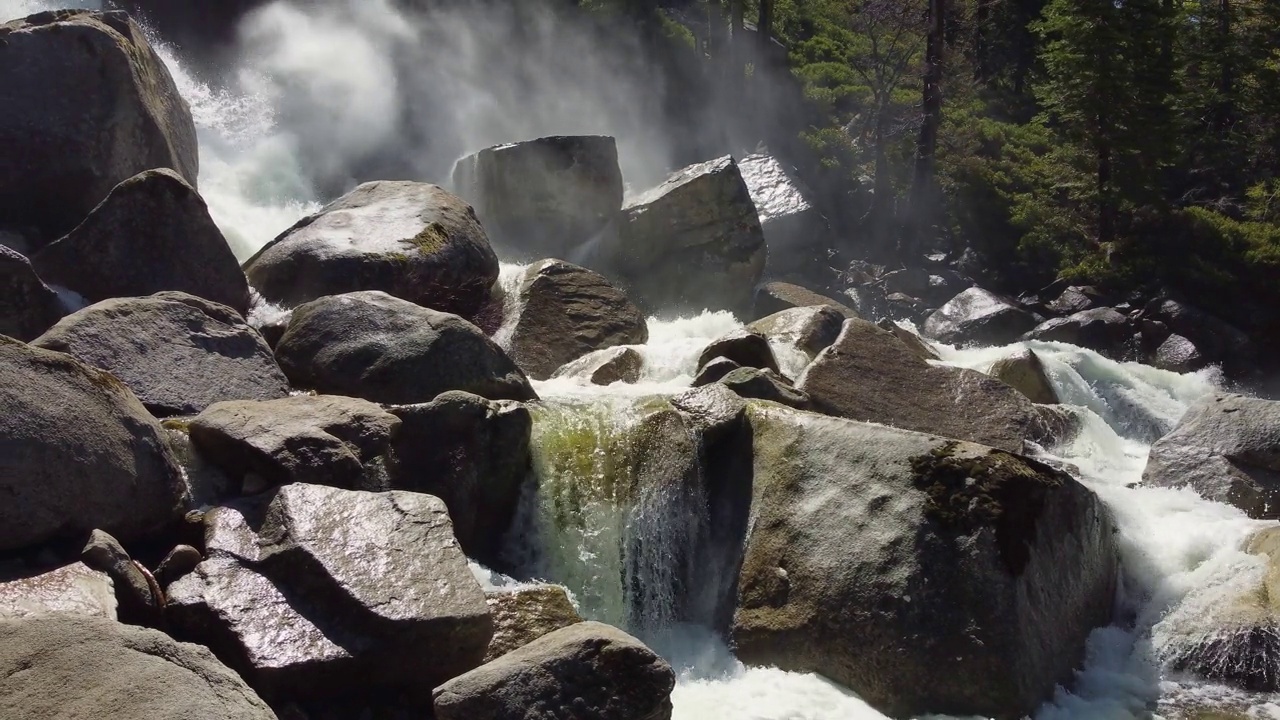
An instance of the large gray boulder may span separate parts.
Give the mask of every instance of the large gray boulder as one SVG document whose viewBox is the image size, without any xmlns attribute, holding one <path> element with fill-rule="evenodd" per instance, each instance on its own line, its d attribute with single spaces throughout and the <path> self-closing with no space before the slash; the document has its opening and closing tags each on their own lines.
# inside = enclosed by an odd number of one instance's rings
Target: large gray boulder
<svg viewBox="0 0 1280 720">
<path fill-rule="evenodd" d="M 68 613 L 114 620 L 117 616 L 117 602 L 112 580 L 105 573 L 92 569 L 79 561 L 48 571 L 0 581 L 0 620 L 50 614 Z"/>
<path fill-rule="evenodd" d="M 971 287 L 953 298 L 928 316 L 923 326 L 923 333 L 930 338 L 952 345 L 1004 345 L 1017 340 L 1020 336 L 1036 327 L 1038 320 L 1035 316 L 1010 300 L 978 287 Z"/>
<path fill-rule="evenodd" d="M 1000 381 L 976 371 L 930 364 L 892 333 L 867 322 L 848 319 L 837 342 L 817 356 L 797 381 L 796 388 L 810 396 L 815 408 L 827 414 L 975 442 L 1013 452 L 1023 452 L 1027 441 L 1052 444 L 1063 430 L 1058 416 L 1033 404 L 1026 396 Z"/>
<path fill-rule="evenodd" d="M 66 312 L 55 291 L 43 282 L 25 256 L 0 244 L 0 334 L 29 342 L 55 324 Z"/>
<path fill-rule="evenodd" d="M 818 305 L 806 307 L 791 308 L 760 319 L 748 325 L 747 330 L 764 337 L 772 344 L 788 345 L 811 359 L 835 342 L 841 332 L 846 316 L 831 306 Z"/>
<path fill-rule="evenodd" d="M 276 720 L 276 715 L 235 672 L 223 665 L 204 647 L 175 641 L 161 632 L 121 624 L 112 620 L 63 614 L 0 621 L 0 718 L 57 718 L 65 720 L 97 720 L 105 718 L 145 718 L 149 720 Z"/>
<path fill-rule="evenodd" d="M 530 400 L 537 397 L 523 372 L 492 340 L 476 327 L 458 316 L 429 309 L 379 291 L 365 291 L 325 297 L 302 305 L 293 312 L 288 328 L 276 347 L 276 356 L 287 377 L 296 385 L 328 394 L 347 395 L 387 404 L 427 403 L 443 392 L 457 389 L 492 399 Z"/>
<path fill-rule="evenodd" d="M 402 492 L 371 493 L 294 483 L 262 495 L 215 508 L 205 514 L 207 561 L 169 587 L 168 617 L 182 635 L 209 645 L 265 695 L 311 698 L 363 694 L 385 690 L 421 692 L 480 665 L 494 630 L 483 592 L 456 543 L 444 503 L 432 496 Z"/>
<path fill-rule="evenodd" d="M 1089 632 L 1110 622 L 1117 572 L 1112 520 L 1098 498 L 1068 475 L 1031 460 L 983 446 L 879 426 L 818 417 L 772 406 L 752 406 L 748 412 L 754 435 L 753 518 L 739 577 L 739 599 L 731 635 L 738 655 L 744 662 L 820 674 L 845 686 L 890 717 L 913 717 L 927 713 L 1012 719 L 1031 714 L 1083 661 Z"/>
<path fill-rule="evenodd" d="M 124 384 L 108 373 L 87 366 L 67 355 L 35 348 L 0 335 L 0 481 L 0 547 L 0 551 L 30 547 L 61 536 L 74 536 L 100 527 L 126 542 L 138 539 L 181 517 L 185 493 L 181 471 L 156 421 Z"/>
<path fill-rule="evenodd" d="M 794 170 L 785 166 L 775 157 L 765 152 L 746 156 L 738 162 L 739 169 L 757 211 L 769 252 L 767 272 L 774 277 L 799 272 L 824 264 L 834 250 L 832 230 L 827 220 L 809 199 L 811 192 Z"/>
<path fill-rule="evenodd" d="M 231 308 L 182 293 L 161 293 L 155 296 L 106 300 L 69 315 L 31 343 L 37 347 L 67 353 L 89 365 L 109 371 L 127 385 L 150 412 L 158 417 L 197 414 L 213 403 L 228 400 L 265 400 L 288 396 L 289 384 L 264 339 Z"/>
<path fill-rule="evenodd" d="M 149 295 L 161 291 L 182 291 L 232 308 L 243 315 L 250 307 L 248 282 L 226 240 L 210 216 L 206 204 L 190 184 L 170 169 L 147 170 L 120 182 L 85 219 L 65 236 L 32 255 L 32 264 L 44 279 L 70 289 L 92 302 L 118 297 Z"/>
<path fill-rule="evenodd" d="M 1157 347 L 1170 335 L 1178 335 L 1190 342 L 1201 356 L 1203 362 L 1219 364 L 1228 375 L 1239 376 L 1255 371 L 1259 356 L 1259 349 L 1248 334 L 1219 318 L 1184 302 L 1167 298 L 1158 298 L 1149 302 L 1143 309 L 1138 317 L 1143 323 L 1145 340 L 1153 350 Z M 1147 328 L 1161 327 L 1164 332 L 1147 337 Z"/>
<path fill-rule="evenodd" d="M 993 364 L 988 374 L 1022 393 L 1033 402 L 1041 404 L 1057 404 L 1059 400 L 1040 356 L 1031 349 L 1024 348 L 1017 353 L 1000 359 Z"/>
<path fill-rule="evenodd" d="M 611 626 L 588 621 L 557 630 L 437 688 L 433 694 L 436 720 L 523 720 L 528 718 L 553 717 L 600 720 L 670 720 L 672 709 L 670 694 L 676 682 L 672 666 L 635 638 Z"/>
<path fill-rule="evenodd" d="M 0 82 L 0 180 L 0 224 L 35 227 L 44 242 L 59 237 L 80 223 L 117 184 L 145 170 L 170 167 L 194 186 L 198 171 L 198 150 L 194 122 L 165 65 L 146 40 L 143 30 L 124 13 L 65 10 L 41 13 L 0 26 L 0 66 L 6 69 Z"/>
<path fill-rule="evenodd" d="M 734 362 L 743 367 L 761 368 L 779 372 L 779 366 L 770 344 L 763 335 L 746 328 L 741 328 L 729 332 L 709 344 L 699 356 L 697 366 L 699 370 L 717 358 L 725 358 Z"/>
<path fill-rule="evenodd" d="M 752 318 L 760 319 L 789 309 L 824 305 L 830 307 L 847 319 L 861 316 L 857 311 L 836 300 L 798 285 L 779 281 L 771 281 L 760 285 L 755 292 Z"/>
<path fill-rule="evenodd" d="M 726 309 L 744 317 L 751 312 L 754 290 L 765 268 L 767 249 L 757 213 L 734 159 L 727 156 L 679 170 L 661 185 L 635 198 L 624 207 L 617 235 L 602 242 L 596 264 L 591 265 L 622 282 L 630 297 L 649 313 L 670 312 L 694 312 Z"/>
<path fill-rule="evenodd" d="M 620 382 L 632 384 L 638 382 L 642 374 L 644 363 L 643 356 L 634 347 L 617 346 L 591 353 L 563 366 L 556 371 L 552 378 L 574 378 L 587 381 L 596 385 L 609 385 L 616 382 Z"/>
<path fill-rule="evenodd" d="M 486 599 L 494 619 L 495 632 L 485 657 L 487 663 L 554 631 L 583 621 L 571 602 L 564 588 L 556 585 L 522 585 L 515 588 L 490 591 L 486 593 Z"/>
<path fill-rule="evenodd" d="M 1094 350 L 1108 357 L 1122 360 L 1126 351 L 1126 345 L 1135 333 L 1134 325 L 1130 319 L 1112 308 L 1100 307 L 1079 311 L 1069 316 L 1047 320 L 1023 335 L 1023 339 L 1066 343 Z"/>
<path fill-rule="evenodd" d="M 594 351 L 616 346 L 642 344 L 648 340 L 648 329 L 644 316 L 632 302 L 598 273 L 559 260 L 543 260 L 532 265 L 525 271 L 512 299 L 512 311 L 495 337 L 522 370 L 533 379 L 544 380 L 550 377 L 562 366 Z"/>
<path fill-rule="evenodd" d="M 449 509 L 455 535 L 465 553 L 487 565 L 497 565 L 504 540 L 532 466 L 530 443 L 533 419 L 527 408 L 515 402 L 494 402 L 465 392 L 444 392 L 431 403 L 392 407 L 391 411 L 398 420 L 387 464 L 392 488 L 430 494 L 441 498 Z"/>
<path fill-rule="evenodd" d="M 253 287 L 271 302 L 293 307 L 325 296 L 362 291 L 380 291 L 426 307 L 469 317 L 483 306 L 498 275 L 498 261 L 472 208 L 459 198 L 435 185 L 403 181 L 366 182 L 295 225 L 263 248 L 244 264 Z"/>
<path fill-rule="evenodd" d="M 1219 394 L 1204 399 L 1188 409 L 1174 430 L 1152 445 L 1143 477 L 1144 483 L 1164 487 L 1190 487 L 1207 499 L 1233 504 L 1255 518 L 1280 519 L 1280 402 L 1264 400 L 1235 394 Z"/>
<path fill-rule="evenodd" d="M 297 482 L 351 489 L 380 490 L 384 481 L 373 464 L 387 452 L 391 436 L 401 421 L 371 402 L 349 397 L 303 395 L 267 401 L 233 401 L 214 404 L 189 422 L 189 436 L 202 457 L 251 490 Z"/>
<path fill-rule="evenodd" d="M 623 185 L 615 140 L 607 136 L 554 136 L 486 148 L 457 162 L 453 171 L 453 186 L 458 195 L 471 203 L 493 242 L 508 257 L 522 261 L 546 257 L 568 257 L 616 220 L 623 201 Z"/>
</svg>

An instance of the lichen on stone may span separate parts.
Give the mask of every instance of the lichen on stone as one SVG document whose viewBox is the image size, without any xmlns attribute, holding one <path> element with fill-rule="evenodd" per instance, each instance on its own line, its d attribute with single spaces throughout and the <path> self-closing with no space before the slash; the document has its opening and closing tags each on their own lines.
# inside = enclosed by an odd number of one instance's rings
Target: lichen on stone
<svg viewBox="0 0 1280 720">
<path fill-rule="evenodd" d="M 441 223 L 433 221 L 413 237 L 403 239 L 399 242 L 414 246 L 423 255 L 432 255 L 444 248 L 448 240 L 447 232 Z"/>
<path fill-rule="evenodd" d="M 925 516 L 939 528 L 954 535 L 970 535 L 986 527 L 993 527 L 1003 563 L 1012 575 L 1019 576 L 1030 559 L 1030 548 L 1034 544 L 1036 527 L 1048 495 L 1063 484 L 1065 478 L 1056 471 L 1008 452 L 993 449 L 984 454 L 969 456 L 957 453 L 960 442 L 949 441 L 924 454 L 910 459 L 914 485 L 926 494 Z"/>
</svg>

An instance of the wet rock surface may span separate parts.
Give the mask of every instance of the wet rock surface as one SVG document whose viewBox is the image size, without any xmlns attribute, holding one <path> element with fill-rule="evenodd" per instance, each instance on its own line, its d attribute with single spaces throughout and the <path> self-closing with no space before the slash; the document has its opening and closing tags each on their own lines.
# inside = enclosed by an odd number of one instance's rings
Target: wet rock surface
<svg viewBox="0 0 1280 720">
<path fill-rule="evenodd" d="M 1101 307 L 1080 311 L 1066 317 L 1053 318 L 1042 323 L 1024 335 L 1023 339 L 1067 343 L 1091 349 L 1113 359 L 1123 359 L 1127 351 L 1126 345 L 1134 334 L 1133 323 L 1129 318 L 1112 308 Z"/>
<path fill-rule="evenodd" d="M 990 375 L 1022 393 L 1033 402 L 1043 404 L 1058 404 L 1058 398 L 1042 360 L 1033 350 L 1024 349 L 1014 355 L 998 360 L 989 371 Z"/>
<path fill-rule="evenodd" d="M 758 334 L 775 343 L 784 343 L 802 352 L 811 359 L 835 342 L 843 326 L 845 316 L 831 306 L 811 306 L 784 310 L 755 321 L 747 326 L 747 330 Z"/>
<path fill-rule="evenodd" d="M 498 275 L 498 261 L 472 208 L 460 198 L 435 185 L 403 181 L 366 182 L 288 229 L 244 264 L 252 286 L 271 302 L 292 307 L 327 296 L 364 291 L 380 291 L 422 306 L 469 317 L 483 306 Z"/>
<path fill-rule="evenodd" d="M 980 288 L 974 287 L 960 293 L 930 315 L 923 325 L 923 331 L 926 336 L 951 345 L 1002 345 L 1013 341 L 1036 326 L 1039 320 L 1034 316 L 1012 301 Z"/>
<path fill-rule="evenodd" d="M 490 662 L 543 636 L 560 629 L 583 621 L 562 586 L 542 585 L 508 590 L 497 590 L 486 593 L 487 602 L 493 615 L 495 628 L 494 635 L 485 657 L 485 662 Z"/>
<path fill-rule="evenodd" d="M 39 615 L 66 613 L 116 620 L 117 602 L 112 580 L 106 573 L 95 570 L 79 561 L 62 567 L 34 574 L 11 577 L 12 572 L 0 572 L 0 604 L 0 621 Z"/>
<path fill-rule="evenodd" d="M 841 302 L 798 285 L 777 281 L 772 281 L 763 284 L 757 289 L 755 295 L 753 317 L 760 319 L 789 309 L 825 305 L 831 307 L 846 318 L 860 317 L 859 313 Z"/>
<path fill-rule="evenodd" d="M 698 361 L 698 369 L 702 368 L 717 358 L 723 358 L 733 361 L 740 366 L 765 369 L 779 372 L 779 367 L 770 344 L 764 335 L 747 329 L 740 329 L 731 332 L 712 342 L 700 355 Z"/>
<path fill-rule="evenodd" d="M 833 252 L 833 235 L 827 220 L 809 199 L 812 192 L 791 168 L 784 165 L 777 157 L 764 153 L 756 153 L 743 158 L 737 165 L 757 211 L 769 252 L 767 272 L 774 276 L 806 270 Z"/>
<path fill-rule="evenodd" d="M 595 385 L 609 385 L 616 382 L 635 383 L 639 381 L 643 370 L 643 357 L 636 349 L 629 347 L 614 347 L 591 353 L 565 365 L 556 371 L 552 378 L 577 378 L 584 379 Z"/>
<path fill-rule="evenodd" d="M 156 417 L 197 414 L 213 403 L 228 400 L 264 400 L 287 397 L 289 384 L 264 339 L 232 309 L 182 293 L 162 293 L 148 297 L 116 299 L 97 303 L 68 316 L 31 343 L 37 347 L 67 353 L 89 365 L 109 371 L 126 385 Z"/>
<path fill-rule="evenodd" d="M 494 629 L 483 593 L 455 540 L 445 505 L 436 497 L 406 492 L 368 493 L 295 483 L 263 495 L 215 508 L 205 515 L 208 559 L 170 587 L 168 616 L 184 635 L 205 642 L 242 673 L 256 689 L 271 697 L 326 697 L 367 693 L 379 688 L 414 692 L 448 680 L 481 664 Z"/>
</svg>

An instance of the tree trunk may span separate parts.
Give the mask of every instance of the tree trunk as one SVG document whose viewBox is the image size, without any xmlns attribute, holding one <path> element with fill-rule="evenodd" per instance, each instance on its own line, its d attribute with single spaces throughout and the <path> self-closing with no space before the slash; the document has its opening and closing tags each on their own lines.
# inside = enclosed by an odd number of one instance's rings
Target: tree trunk
<svg viewBox="0 0 1280 720">
<path fill-rule="evenodd" d="M 977 0 L 974 33 L 974 76 L 977 81 L 984 82 L 990 77 L 990 39 L 988 27 L 991 21 L 991 8 L 994 0 Z"/>
<path fill-rule="evenodd" d="M 759 47 L 760 47 L 759 60 L 761 64 L 765 63 L 769 54 L 772 35 L 773 11 L 774 13 L 773 0 L 760 0 L 757 26 Z"/>
<path fill-rule="evenodd" d="M 1234 93 L 1235 75 L 1231 49 L 1232 39 L 1232 6 L 1229 0 L 1218 0 L 1218 16 L 1219 53 L 1221 57 L 1221 66 L 1218 86 L 1219 106 L 1216 110 L 1214 120 L 1214 131 L 1221 137 L 1227 133 L 1234 121 L 1235 110 L 1234 101 Z"/>
<path fill-rule="evenodd" d="M 1099 139 L 1097 147 L 1097 159 L 1098 163 L 1097 178 L 1098 206 L 1098 245 L 1104 245 L 1113 241 L 1115 237 L 1115 221 L 1116 211 L 1112 189 L 1113 170 L 1112 165 L 1112 151 L 1109 137 L 1104 136 Z"/>
<path fill-rule="evenodd" d="M 934 186 L 935 159 L 938 133 L 941 120 L 944 37 L 946 0 L 930 0 L 923 85 L 923 116 L 917 144 L 911 196 L 908 208 L 910 216 L 900 249 L 905 261 L 915 260 L 922 253 L 927 234 L 931 231 L 936 214 Z"/>
</svg>

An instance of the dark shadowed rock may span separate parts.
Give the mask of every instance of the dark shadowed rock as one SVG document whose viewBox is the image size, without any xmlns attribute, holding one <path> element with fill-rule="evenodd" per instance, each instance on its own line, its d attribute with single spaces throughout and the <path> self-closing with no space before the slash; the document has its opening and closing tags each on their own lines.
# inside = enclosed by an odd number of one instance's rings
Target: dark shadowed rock
<svg viewBox="0 0 1280 720">
<path fill-rule="evenodd" d="M 532 265 L 525 271 L 513 298 L 513 310 L 495 337 L 525 373 L 535 380 L 546 380 L 562 366 L 596 350 L 622 345 L 644 344 L 649 338 L 645 317 L 626 296 L 597 273 L 559 260 L 543 260 Z"/>
<path fill-rule="evenodd" d="M 150 720 L 276 720 L 276 714 L 230 669 L 224 666 L 204 647 L 175 641 L 163 633 L 98 618 L 60 614 L 0 622 L 0 718 L 58 718 L 69 720 L 144 718 Z"/>
<path fill-rule="evenodd" d="M 219 504 L 222 500 L 242 494 L 243 484 L 240 478 L 231 478 L 226 472 L 203 456 L 194 446 L 189 435 L 189 418 L 169 418 L 162 421 L 165 437 L 184 474 L 189 494 L 189 507 L 197 508 Z M 255 492 L 266 488 L 259 486 Z"/>
<path fill-rule="evenodd" d="M 672 708 L 670 694 L 676 680 L 670 665 L 635 638 L 615 628 L 596 622 L 582 622 L 557 630 L 437 688 L 433 694 L 436 720 L 517 720 L 537 716 L 591 718 L 595 720 L 670 720 Z"/>
<path fill-rule="evenodd" d="M 998 380 L 972 370 L 930 365 L 892 333 L 860 320 L 848 320 L 837 342 L 818 356 L 799 379 L 795 387 L 809 395 L 816 409 L 828 414 L 856 420 L 879 423 L 979 443 L 1014 452 L 1023 452 L 1025 441 L 1052 442 L 1060 429 L 1047 410 L 1036 407 L 1026 396 Z"/>
<path fill-rule="evenodd" d="M 1112 359 L 1121 359 L 1125 355 L 1127 343 L 1134 334 L 1135 329 L 1131 320 L 1112 308 L 1102 307 L 1079 311 L 1067 317 L 1049 319 L 1025 334 L 1022 339 L 1066 343 L 1094 350 Z"/>
<path fill-rule="evenodd" d="M 1033 350 L 1024 349 L 1013 355 L 1000 359 L 992 366 L 988 374 L 1022 393 L 1035 403 L 1046 404 L 1057 404 L 1059 400 L 1048 377 L 1047 372 L 1041 359 Z"/>
<path fill-rule="evenodd" d="M 458 389 L 492 399 L 530 400 L 537 397 L 523 372 L 485 333 L 456 315 L 431 310 L 375 290 L 327 297 L 297 307 L 275 353 L 282 369 L 294 384 L 323 393 L 354 396 L 381 403 L 429 402 L 442 392 Z"/>
<path fill-rule="evenodd" d="M 841 294 L 849 305 L 855 312 L 857 317 L 873 321 L 879 321 L 895 314 L 900 314 L 880 287 L 868 284 L 844 289 Z"/>
<path fill-rule="evenodd" d="M 583 620 L 573 606 L 563 587 L 555 585 L 540 585 L 536 586 L 522 586 L 512 590 L 497 590 L 486 593 L 486 599 L 494 619 L 495 632 L 485 657 L 485 663 L 494 660 L 545 635 Z"/>
<path fill-rule="evenodd" d="M 299 482 L 353 489 L 379 490 L 382 480 L 370 465 L 386 452 L 392 434 L 401 422 L 371 402 L 349 397 L 303 395 L 262 402 L 250 401 L 223 402 L 211 406 L 190 422 L 190 438 L 203 457 L 243 484 L 253 485 L 245 479 L 251 474 L 258 477 L 254 482 L 270 486 Z"/>
<path fill-rule="evenodd" d="M 204 201 L 184 179 L 169 169 L 149 170 L 124 180 L 70 233 L 33 255 L 32 264 L 45 280 L 67 287 L 92 302 L 118 297 L 142 296 L 164 291 L 182 291 L 232 308 L 243 315 L 249 307 L 248 283 L 229 245 L 210 216 Z"/>
<path fill-rule="evenodd" d="M 436 310 L 469 316 L 481 308 L 498 276 L 498 260 L 471 206 L 436 185 L 403 181 L 366 182 L 300 222 L 267 245 L 244 264 L 253 287 L 269 302 L 293 306 L 331 295 L 376 290 Z"/>
<path fill-rule="evenodd" d="M 774 281 L 760 285 L 756 290 L 752 317 L 760 319 L 788 309 L 824 305 L 832 308 L 846 318 L 860 317 L 856 311 L 836 300 L 791 283 Z"/>
<path fill-rule="evenodd" d="M 717 357 L 699 368 L 692 382 L 690 387 L 699 388 L 718 382 L 732 372 L 742 367 L 739 363 L 724 357 Z"/>
<path fill-rule="evenodd" d="M 29 342 L 55 324 L 66 313 L 56 293 L 38 277 L 29 260 L 19 253 L 4 246 L 0 246 L 0 334 Z"/>
<path fill-rule="evenodd" d="M 1178 334 L 1169 334 L 1159 345 L 1151 358 L 1152 365 L 1158 368 L 1179 373 L 1186 373 L 1204 368 L 1208 363 L 1204 356 L 1192 341 Z"/>
<path fill-rule="evenodd" d="M 1102 295 L 1096 288 L 1089 286 L 1068 286 L 1059 295 L 1047 304 L 1047 310 L 1062 315 L 1071 315 L 1083 311 L 1089 310 L 1102 304 Z"/>
<path fill-rule="evenodd" d="M 885 309 L 883 319 L 905 320 L 918 324 L 923 323 L 930 316 L 932 308 L 921 299 L 901 293 L 893 293 L 884 297 Z"/>
<path fill-rule="evenodd" d="M 615 382 L 632 383 L 639 381 L 643 368 L 643 357 L 635 348 L 619 346 L 597 351 L 584 356 L 558 369 L 552 377 L 557 378 L 567 377 L 583 379 L 597 385 L 608 385 Z"/>
<path fill-rule="evenodd" d="M 889 717 L 915 717 L 928 713 L 1010 719 L 1028 716 L 1080 667 L 1090 631 L 1110 623 L 1118 563 L 1111 517 L 1096 496 L 1066 474 L 1039 463 L 990 448 L 885 427 L 814 416 L 772 406 L 751 405 L 749 415 L 754 431 L 753 521 L 739 580 L 739 601 L 731 636 L 743 662 L 820 674 L 847 687 Z"/>
<path fill-rule="evenodd" d="M 59 613 L 68 613 L 115 620 L 117 604 L 112 581 L 106 574 L 77 562 L 43 573 L 0 581 L 0 620 Z"/>
<path fill-rule="evenodd" d="M 165 589 L 175 581 L 188 574 L 204 559 L 203 554 L 197 549 L 189 545 L 176 545 L 163 559 L 157 568 L 154 574 L 156 580 L 162 589 Z"/>
<path fill-rule="evenodd" d="M 163 599 L 142 567 L 137 565 L 116 539 L 100 530 L 94 530 L 82 551 L 81 560 L 84 564 L 109 576 L 113 583 L 118 609 L 118 619 L 122 622 L 138 625 L 153 625 L 158 622 Z"/>
<path fill-rule="evenodd" d="M 1013 301 L 977 287 L 973 287 L 959 294 L 929 316 L 922 327 L 926 336 L 951 345 L 1003 345 L 1014 341 L 1037 326 L 1038 319 Z"/>
<path fill-rule="evenodd" d="M 1190 407 L 1173 431 L 1153 444 L 1143 476 L 1144 483 L 1164 487 L 1191 487 L 1206 499 L 1232 504 L 1256 518 L 1280 519 L 1280 402 L 1257 399 L 1241 395 L 1227 394 L 1211 396 Z"/>
<path fill-rule="evenodd" d="M 825 260 L 833 250 L 833 235 L 827 220 L 808 198 L 813 194 L 792 168 L 788 168 L 772 155 L 760 153 L 747 156 L 738 163 L 739 169 L 757 211 L 769 252 L 767 272 L 774 276 L 805 270 Z"/>
<path fill-rule="evenodd" d="M 181 472 L 157 422 L 123 384 L 107 373 L 89 367 L 64 354 L 46 351 L 0 336 L 0 476 L 0 540 L 0 551 L 37 545 L 55 537 L 81 535 L 100 527 L 127 542 L 141 537 L 181 517 L 184 489 Z"/>
<path fill-rule="evenodd" d="M 67 353 L 87 364 L 108 371 L 125 383 L 150 411 L 158 417 L 196 414 L 215 402 L 227 400 L 262 400 L 286 397 L 289 391 L 288 382 L 263 338 L 232 309 L 182 293 L 163 293 L 148 297 L 114 299 L 97 303 L 70 315 L 32 342 L 34 346 Z"/>
<path fill-rule="evenodd" d="M 1257 346 L 1246 333 L 1217 317 L 1185 303 L 1170 299 L 1158 298 L 1148 303 L 1141 312 L 1140 318 L 1145 326 L 1150 323 L 1159 323 L 1171 333 L 1187 339 L 1197 350 L 1206 364 L 1219 364 L 1228 375 L 1235 376 L 1246 375 L 1255 369 L 1259 356 Z M 1168 356 L 1172 358 L 1182 353 L 1180 348 L 1178 353 L 1168 352 Z"/>
<path fill-rule="evenodd" d="M 754 368 L 737 368 L 726 375 L 718 381 L 743 398 L 768 400 L 799 409 L 808 409 L 811 401 L 806 394 L 797 390 L 784 378 L 771 370 Z"/>
<path fill-rule="evenodd" d="M 431 403 L 395 407 L 390 409 L 401 422 L 393 434 L 389 463 L 391 488 L 435 495 L 446 502 L 455 534 L 465 554 L 491 566 L 497 563 L 505 533 L 515 513 L 521 491 L 531 469 L 530 439 L 533 421 L 527 408 L 515 402 L 494 402 L 463 392 L 444 392 Z"/>
<path fill-rule="evenodd" d="M 606 238 L 593 265 L 622 283 L 632 299 L 649 313 L 682 312 L 728 309 L 744 317 L 751 311 L 753 291 L 762 276 L 768 253 L 756 210 L 734 160 L 728 156 L 682 169 L 661 185 L 637 197 L 624 208 L 616 237 Z"/>
<path fill-rule="evenodd" d="M 843 326 L 845 316 L 831 306 L 811 306 L 784 310 L 756 321 L 747 326 L 747 330 L 759 334 L 772 343 L 786 344 L 805 354 L 811 359 L 835 342 Z"/>
<path fill-rule="evenodd" d="M 744 367 L 753 367 L 772 370 L 778 372 L 779 366 L 767 339 L 762 335 L 744 328 L 731 332 L 712 342 L 700 355 L 697 366 L 700 370 L 713 360 L 722 357 L 731 360 Z"/>
<path fill-rule="evenodd" d="M 141 172 L 156 168 L 172 168 L 193 185 L 199 168 L 194 122 L 163 61 L 149 45 L 142 30 L 124 14 L 66 10 L 38 14 L 0 26 L 0 66 L 9 70 L 0 81 L 0 177 L 0 223 L 36 226 L 46 242 L 71 230 L 121 182 Z"/>
<path fill-rule="evenodd" d="M 547 257 L 567 257 L 617 219 L 623 200 L 623 182 L 614 138 L 605 136 L 555 136 L 495 146 L 461 159 L 452 170 L 454 191 L 471 203 L 494 244 L 512 258 L 526 260 Z"/>
<path fill-rule="evenodd" d="M 479 665 L 492 636 L 492 621 L 483 593 L 455 540 L 444 503 L 431 496 L 404 492 L 366 493 L 305 484 L 295 484 L 211 510 L 205 516 L 208 559 L 169 588 L 168 617 L 184 635 L 210 645 L 265 695 L 297 697 L 327 697 L 398 690 L 420 692 Z"/>
<path fill-rule="evenodd" d="M 883 288 L 886 295 L 899 294 L 918 299 L 925 305 L 936 307 L 946 302 L 974 285 L 972 280 L 951 270 L 938 270 L 932 271 L 918 267 L 909 267 L 884 274 L 879 280 L 878 285 Z"/>
</svg>

